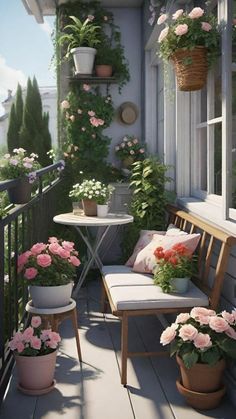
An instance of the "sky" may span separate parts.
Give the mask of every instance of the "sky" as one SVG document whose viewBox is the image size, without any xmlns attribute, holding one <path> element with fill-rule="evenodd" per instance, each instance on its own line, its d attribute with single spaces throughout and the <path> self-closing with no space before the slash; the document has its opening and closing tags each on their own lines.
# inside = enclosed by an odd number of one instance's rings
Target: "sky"
<svg viewBox="0 0 236 419">
<path fill-rule="evenodd" d="M 22 87 L 26 86 L 28 77 L 32 78 L 35 76 L 40 87 L 56 86 L 56 78 L 53 69 L 50 69 L 50 65 L 53 54 L 53 46 L 51 38 L 51 32 L 54 27 L 54 17 L 50 16 L 45 16 L 43 24 L 38 24 L 33 15 L 28 15 L 26 10 L 21 0 L 0 0 L 0 116 L 4 113 L 1 104 L 7 97 L 9 89 L 13 90 L 14 95 L 18 81 Z"/>
</svg>

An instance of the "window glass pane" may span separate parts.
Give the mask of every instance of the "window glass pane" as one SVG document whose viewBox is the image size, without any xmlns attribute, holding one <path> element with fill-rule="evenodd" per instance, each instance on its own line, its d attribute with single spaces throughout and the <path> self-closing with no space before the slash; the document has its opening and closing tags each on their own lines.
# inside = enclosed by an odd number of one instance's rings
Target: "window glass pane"
<svg viewBox="0 0 236 419">
<path fill-rule="evenodd" d="M 233 176 L 232 183 L 233 203 L 233 207 L 236 208 L 236 73 L 234 72 L 233 71 L 232 78 L 232 172 Z"/>
<path fill-rule="evenodd" d="M 215 68 L 214 75 L 215 75 L 214 80 L 215 78 L 215 87 L 214 85 L 215 93 L 215 103 L 214 114 L 213 118 L 216 118 L 221 116 L 222 114 L 222 106 L 221 87 L 221 60 L 220 58 Z"/>
<path fill-rule="evenodd" d="M 199 169 L 199 171 L 200 189 L 204 191 L 207 191 L 207 129 L 205 128 L 201 128 L 203 129 L 199 129 L 199 146 L 200 144 L 199 151 L 199 160 L 200 164 L 198 165 Z"/>
<path fill-rule="evenodd" d="M 221 177 L 222 173 L 222 129 L 221 124 L 216 124 L 214 128 L 214 193 L 218 195 L 221 195 L 222 191 L 222 181 Z"/>
</svg>

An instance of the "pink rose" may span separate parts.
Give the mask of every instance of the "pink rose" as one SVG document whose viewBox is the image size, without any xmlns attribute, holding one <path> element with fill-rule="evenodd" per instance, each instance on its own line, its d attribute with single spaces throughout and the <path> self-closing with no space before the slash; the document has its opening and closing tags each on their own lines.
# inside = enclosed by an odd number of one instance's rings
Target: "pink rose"
<svg viewBox="0 0 236 419">
<path fill-rule="evenodd" d="M 74 247 L 74 242 L 67 241 L 63 241 L 62 244 L 62 246 L 65 250 L 72 251 Z"/>
<path fill-rule="evenodd" d="M 25 265 L 28 261 L 30 255 L 31 257 L 31 252 L 29 251 L 24 252 L 23 254 L 19 255 L 17 263 L 18 263 L 18 266 Z"/>
<path fill-rule="evenodd" d="M 69 260 L 73 266 L 79 266 L 81 263 L 79 259 L 75 256 L 71 256 L 69 259 Z"/>
<path fill-rule="evenodd" d="M 66 259 L 70 257 L 70 251 L 67 250 L 62 248 L 63 247 L 61 247 L 58 252 L 58 254 L 61 258 Z"/>
<path fill-rule="evenodd" d="M 91 117 L 90 120 L 91 125 L 95 126 L 96 127 L 100 126 L 99 125 L 98 119 L 95 117 Z"/>
<path fill-rule="evenodd" d="M 58 244 L 60 243 L 53 242 L 55 243 L 51 243 L 48 248 L 48 249 L 51 253 L 57 255 L 55 254 L 59 254 L 59 251 L 62 247 Z"/>
<path fill-rule="evenodd" d="M 200 315 L 195 319 L 202 325 L 208 325 L 209 323 L 209 321 L 211 317 L 209 316 Z"/>
<path fill-rule="evenodd" d="M 16 346 L 16 349 L 18 353 L 22 353 L 24 350 L 24 344 L 22 342 L 18 342 Z"/>
<path fill-rule="evenodd" d="M 68 118 L 73 122 L 75 121 L 75 117 L 76 116 L 72 115 Z"/>
<path fill-rule="evenodd" d="M 236 331 L 231 327 L 230 327 L 225 331 L 226 335 L 235 340 L 236 340 Z"/>
<path fill-rule="evenodd" d="M 9 343 L 9 348 L 13 351 L 17 349 L 18 342 L 19 343 L 21 343 L 23 339 L 23 336 L 21 332 L 16 332 L 12 339 Z"/>
<path fill-rule="evenodd" d="M 95 112 L 93 111 L 88 111 L 88 115 L 91 117 L 95 116 Z"/>
<path fill-rule="evenodd" d="M 30 344 L 33 349 L 39 350 L 41 347 L 41 340 L 36 336 L 32 336 L 31 341 L 30 339 Z"/>
<path fill-rule="evenodd" d="M 166 20 L 167 19 L 167 15 L 165 14 L 161 14 L 163 15 L 160 15 L 157 21 L 158 26 L 159 25 L 163 24 Z"/>
<path fill-rule="evenodd" d="M 181 314 L 177 315 L 175 322 L 176 323 L 185 323 L 190 317 L 189 313 L 179 313 Z"/>
<path fill-rule="evenodd" d="M 104 120 L 99 118 L 98 120 L 98 124 L 101 126 L 105 125 L 104 124 Z"/>
<path fill-rule="evenodd" d="M 170 343 L 175 339 L 176 335 L 176 328 L 172 326 L 166 328 L 162 333 L 160 337 L 160 343 L 164 346 Z"/>
<path fill-rule="evenodd" d="M 61 105 L 62 109 L 69 109 L 70 107 L 70 105 L 68 101 L 66 100 L 65 100 L 61 102 Z"/>
<path fill-rule="evenodd" d="M 22 336 L 23 340 L 26 342 L 30 342 L 31 339 L 34 333 L 34 329 L 30 326 L 31 327 L 26 328 L 23 333 Z"/>
<path fill-rule="evenodd" d="M 221 312 L 221 314 L 224 319 L 230 324 L 234 324 L 235 320 L 233 313 L 230 313 L 225 310 Z"/>
<path fill-rule="evenodd" d="M 186 24 L 181 24 L 177 26 L 174 31 L 177 36 L 181 36 L 187 33 L 188 31 L 188 25 Z"/>
<path fill-rule="evenodd" d="M 34 255 L 38 255 L 39 254 L 46 249 L 47 245 L 46 247 L 46 244 L 42 243 L 38 243 L 34 245 L 33 245 L 31 249 L 31 253 Z"/>
<path fill-rule="evenodd" d="M 172 15 L 172 19 L 175 20 L 179 18 L 183 13 L 184 12 L 183 9 L 179 9 Z"/>
<path fill-rule="evenodd" d="M 207 22 L 202 22 L 201 24 L 202 30 L 209 32 L 212 28 L 212 26 Z"/>
<path fill-rule="evenodd" d="M 37 276 L 38 272 L 38 270 L 36 268 L 32 267 L 30 268 L 28 268 L 25 270 L 24 277 L 29 280 L 33 279 Z"/>
<path fill-rule="evenodd" d="M 236 310 L 232 310 L 232 314 L 234 318 L 235 322 L 236 320 Z"/>
<path fill-rule="evenodd" d="M 191 12 L 190 12 L 188 16 L 192 19 L 195 19 L 200 17 L 204 14 L 204 10 L 199 7 L 194 7 L 196 8 L 193 8 Z"/>
<path fill-rule="evenodd" d="M 82 110 L 80 109 L 78 109 L 77 112 L 78 114 L 82 114 Z"/>
<path fill-rule="evenodd" d="M 49 340 L 49 338 L 51 331 L 47 329 L 48 330 L 42 330 L 40 335 L 40 339 L 45 342 L 48 338 Z"/>
<path fill-rule="evenodd" d="M 229 329 L 229 325 L 227 321 L 224 319 L 220 317 L 216 316 L 212 316 L 210 319 L 209 324 L 210 328 L 215 331 L 219 333 L 221 333 Z"/>
<path fill-rule="evenodd" d="M 211 345 L 212 347 L 212 342 L 210 336 L 208 334 L 198 333 L 198 334 L 195 338 L 193 342 L 196 348 L 201 349 L 205 349 L 210 347 Z"/>
<path fill-rule="evenodd" d="M 166 28 L 162 30 L 160 34 L 158 39 L 158 43 L 161 43 L 168 34 L 169 30 L 169 27 L 166 27 Z"/>
<path fill-rule="evenodd" d="M 31 326 L 34 328 L 38 328 L 41 324 L 42 323 L 41 318 L 40 316 L 33 316 L 31 320 Z"/>
<path fill-rule="evenodd" d="M 51 265 L 52 261 L 51 256 L 46 254 L 41 254 L 43 255 L 38 255 L 37 257 L 37 261 L 38 265 L 44 268 L 49 267 Z"/>
<path fill-rule="evenodd" d="M 187 341 L 188 340 L 193 341 L 196 337 L 198 333 L 198 331 L 195 327 L 190 324 L 185 324 L 187 325 L 183 325 L 179 330 L 179 337 L 182 338 L 183 341 Z"/>
<path fill-rule="evenodd" d="M 91 87 L 89 84 L 84 83 L 83 86 L 83 90 L 85 91 L 89 91 Z"/>
<path fill-rule="evenodd" d="M 200 316 L 215 316 L 216 314 L 217 313 L 213 310 L 208 309 L 204 307 L 195 307 L 191 310 L 190 315 L 190 316 L 196 319 Z"/>
</svg>

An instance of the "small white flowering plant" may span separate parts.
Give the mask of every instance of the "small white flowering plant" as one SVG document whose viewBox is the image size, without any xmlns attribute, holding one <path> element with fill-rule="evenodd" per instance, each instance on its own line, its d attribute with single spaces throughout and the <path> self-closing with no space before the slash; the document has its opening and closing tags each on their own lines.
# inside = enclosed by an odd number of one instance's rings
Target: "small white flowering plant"
<svg viewBox="0 0 236 419">
<path fill-rule="evenodd" d="M 231 312 L 223 311 L 217 314 L 215 311 L 204 307 L 195 307 L 188 313 L 180 313 L 176 318 L 175 322 L 165 329 L 161 334 L 160 341 L 163 346 L 170 344 L 170 353 L 172 357 L 176 353 L 182 360 L 187 368 L 191 368 L 194 364 L 199 363 L 213 365 L 223 358 L 236 358 L 236 309 Z"/>
<path fill-rule="evenodd" d="M 33 183 L 36 179 L 36 170 L 39 170 L 41 167 L 37 160 L 38 154 L 32 153 L 28 156 L 23 148 L 17 148 L 19 149 L 14 149 L 12 154 L 8 153 L 3 156 L 0 160 L 0 178 L 3 180 L 19 178 L 26 176 L 28 177 L 30 183 Z"/>
<path fill-rule="evenodd" d="M 216 17 L 212 13 L 208 14 L 201 7 L 195 7 L 188 13 L 181 9 L 177 10 L 172 16 L 165 14 L 160 15 L 157 21 L 158 26 L 159 25 L 165 24 L 165 28 L 160 32 L 158 42 L 160 45 L 159 55 L 163 60 L 167 61 L 172 58 L 172 55 L 179 49 L 191 50 L 199 46 L 206 47 L 207 51 L 208 64 L 209 66 L 214 63 L 219 51 L 219 30 Z"/>
<path fill-rule="evenodd" d="M 76 201 L 83 200 L 81 199 L 93 200 L 102 205 L 107 203 L 114 189 L 115 188 L 111 185 L 107 185 L 101 182 L 94 179 L 90 179 L 92 180 L 85 180 L 81 183 L 74 184 L 72 189 L 69 193 L 69 196 L 75 200 Z"/>
<path fill-rule="evenodd" d="M 117 157 L 121 160 L 123 160 L 127 158 L 127 157 L 131 157 L 135 160 L 134 161 L 143 159 L 145 156 L 145 148 L 135 136 L 130 136 L 126 135 L 119 144 L 116 145 L 115 149 L 115 153 Z"/>
</svg>

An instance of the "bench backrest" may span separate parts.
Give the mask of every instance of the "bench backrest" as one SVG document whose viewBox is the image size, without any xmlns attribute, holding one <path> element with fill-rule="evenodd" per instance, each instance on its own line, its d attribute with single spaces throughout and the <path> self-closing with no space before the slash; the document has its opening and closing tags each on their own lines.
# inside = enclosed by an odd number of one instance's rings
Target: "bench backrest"
<svg viewBox="0 0 236 419">
<path fill-rule="evenodd" d="M 228 260 L 230 254 L 231 246 L 236 244 L 236 237 L 231 236 L 230 234 L 196 216 L 188 213 L 173 206 L 168 205 L 167 209 L 169 217 L 168 222 L 173 224 L 180 228 L 180 229 L 189 233 L 201 233 L 201 238 L 196 252 L 198 255 L 198 276 L 193 278 L 193 282 L 203 291 L 209 296 L 210 307 L 216 309 L 218 305 L 223 285 L 224 277 L 227 268 Z"/>
</svg>

